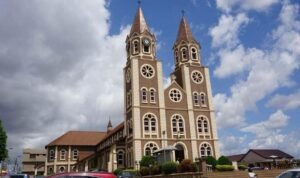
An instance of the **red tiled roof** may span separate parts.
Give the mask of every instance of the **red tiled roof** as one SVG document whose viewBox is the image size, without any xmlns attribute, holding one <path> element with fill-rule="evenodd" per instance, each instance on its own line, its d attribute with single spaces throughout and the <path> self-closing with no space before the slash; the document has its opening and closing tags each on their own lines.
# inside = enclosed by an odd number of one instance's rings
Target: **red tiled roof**
<svg viewBox="0 0 300 178">
<path fill-rule="evenodd" d="M 51 142 L 47 145 L 46 146 L 46 147 L 50 146 L 61 145 L 67 145 L 86 146 L 96 146 L 99 142 L 101 140 L 105 137 L 107 133 L 106 132 L 80 131 L 69 131 L 64 134 Z"/>
</svg>

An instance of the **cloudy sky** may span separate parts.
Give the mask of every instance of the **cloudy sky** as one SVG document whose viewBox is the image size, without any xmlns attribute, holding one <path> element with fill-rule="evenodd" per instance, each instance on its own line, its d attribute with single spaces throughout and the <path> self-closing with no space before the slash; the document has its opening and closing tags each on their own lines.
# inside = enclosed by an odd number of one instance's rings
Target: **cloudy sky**
<svg viewBox="0 0 300 178">
<path fill-rule="evenodd" d="M 138 6 L 136 1 L 112 0 L 114 1 L 94 0 L 83 1 L 79 0 L 29 0 L 25 1 L 11 0 L 0 0 L 0 117 L 7 132 L 11 159 L 20 154 L 22 148 L 43 147 L 52 140 L 69 130 L 85 130 L 104 131 L 110 117 L 114 126 L 123 120 L 123 92 L 122 69 L 125 64 L 125 41 Z M 299 132 L 300 98 L 300 20 L 299 13 L 300 3 L 296 0 L 266 0 L 262 1 L 244 0 L 177 0 L 168 1 L 143 0 L 142 7 L 146 21 L 157 38 L 158 47 L 157 56 L 163 63 L 164 76 L 167 80 L 173 68 L 172 46 L 175 40 L 183 9 L 193 33 L 202 46 L 203 64 L 210 68 L 212 86 L 222 155 L 245 153 L 249 148 L 275 148 L 281 149 L 300 159 L 300 136 Z"/>
</svg>

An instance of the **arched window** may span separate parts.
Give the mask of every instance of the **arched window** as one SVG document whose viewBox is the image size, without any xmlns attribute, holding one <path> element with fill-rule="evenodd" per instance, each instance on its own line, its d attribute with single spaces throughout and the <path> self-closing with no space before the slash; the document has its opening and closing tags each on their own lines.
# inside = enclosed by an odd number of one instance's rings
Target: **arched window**
<svg viewBox="0 0 300 178">
<path fill-rule="evenodd" d="M 129 136 L 132 135 L 133 131 L 132 125 L 132 121 L 130 118 L 127 123 L 128 130 L 128 134 Z"/>
<path fill-rule="evenodd" d="M 49 160 L 54 160 L 55 154 L 54 150 L 50 150 L 49 153 Z"/>
<path fill-rule="evenodd" d="M 66 151 L 67 150 L 63 149 L 61 150 L 60 151 L 60 160 L 65 160 L 66 158 Z"/>
<path fill-rule="evenodd" d="M 133 54 L 135 54 L 139 53 L 139 44 L 138 40 L 135 40 L 133 43 Z"/>
<path fill-rule="evenodd" d="M 74 160 L 78 160 L 79 152 L 77 149 L 74 149 L 72 152 L 72 159 Z"/>
<path fill-rule="evenodd" d="M 175 52 L 175 60 L 176 64 L 179 63 L 178 56 L 178 49 L 176 49 Z"/>
<path fill-rule="evenodd" d="M 185 131 L 184 126 L 185 128 L 184 124 L 184 120 L 182 116 L 178 114 L 174 114 L 172 117 L 172 125 L 173 137 L 177 137 L 178 138 L 183 136 L 184 138 L 185 133 L 184 133 Z"/>
<path fill-rule="evenodd" d="M 188 59 L 187 56 L 187 49 L 186 48 L 182 48 L 181 50 L 182 54 L 182 60 L 185 61 Z"/>
<path fill-rule="evenodd" d="M 148 131 L 155 132 L 156 130 L 157 125 L 156 127 L 156 125 L 157 121 L 156 123 L 156 118 L 153 114 L 149 113 L 147 114 L 145 114 L 144 117 L 144 131 L 146 132 L 150 132 Z M 151 127 L 150 125 L 151 123 Z"/>
<path fill-rule="evenodd" d="M 130 54 L 130 41 L 128 41 L 126 47 L 127 54 Z"/>
<path fill-rule="evenodd" d="M 151 131 L 156 131 L 156 120 L 157 119 L 153 118 L 151 120 Z"/>
<path fill-rule="evenodd" d="M 209 128 L 208 119 L 204 116 L 199 116 L 197 120 L 197 126 L 198 134 L 208 134 L 209 132 Z"/>
<path fill-rule="evenodd" d="M 148 102 L 147 99 L 147 89 L 146 88 L 142 88 L 141 91 L 141 95 L 142 103 L 147 103 Z"/>
<path fill-rule="evenodd" d="M 59 169 L 59 172 L 62 173 L 65 171 L 65 167 L 63 166 L 62 165 Z"/>
<path fill-rule="evenodd" d="M 206 101 L 206 97 L 205 93 L 200 93 L 200 98 L 201 106 L 207 106 Z"/>
<path fill-rule="evenodd" d="M 193 95 L 194 105 L 199 106 L 199 97 L 197 92 L 194 92 Z"/>
<path fill-rule="evenodd" d="M 212 148 L 210 144 L 208 143 L 202 143 L 200 146 L 200 157 L 211 156 L 212 156 Z"/>
<path fill-rule="evenodd" d="M 144 118 L 144 131 L 147 132 L 149 131 L 149 118 Z"/>
<path fill-rule="evenodd" d="M 152 155 L 154 151 L 156 151 L 158 148 L 157 144 L 153 142 L 149 142 L 151 143 L 148 143 L 145 145 L 144 152 L 145 155 L 148 156 Z"/>
<path fill-rule="evenodd" d="M 196 48 L 192 48 L 191 50 L 192 56 L 192 60 L 197 60 L 197 52 Z"/>
<path fill-rule="evenodd" d="M 48 175 L 54 174 L 53 173 L 53 168 L 51 167 L 49 167 L 48 171 Z"/>
<path fill-rule="evenodd" d="M 117 164 L 122 165 L 124 164 L 124 151 L 123 150 L 119 150 L 117 153 Z"/>
<path fill-rule="evenodd" d="M 151 44 L 149 39 L 145 38 L 143 40 L 143 50 L 145 53 L 149 53 L 150 52 L 150 48 Z"/>
<path fill-rule="evenodd" d="M 156 92 L 155 89 L 151 88 L 150 91 L 150 101 L 151 103 L 155 103 Z"/>
</svg>

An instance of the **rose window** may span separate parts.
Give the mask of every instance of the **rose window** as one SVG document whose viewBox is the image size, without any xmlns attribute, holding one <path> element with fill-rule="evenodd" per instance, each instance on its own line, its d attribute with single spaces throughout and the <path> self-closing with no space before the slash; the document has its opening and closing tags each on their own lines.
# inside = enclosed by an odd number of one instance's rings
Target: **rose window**
<svg viewBox="0 0 300 178">
<path fill-rule="evenodd" d="M 153 77 L 155 72 L 153 67 L 151 65 L 145 64 L 147 65 L 143 65 L 141 68 L 141 73 L 144 77 L 149 79 Z"/>
<path fill-rule="evenodd" d="M 180 102 L 182 98 L 182 96 L 181 92 L 177 89 L 171 89 L 169 93 L 169 95 L 170 99 L 174 102 Z"/>
<path fill-rule="evenodd" d="M 203 80 L 203 75 L 198 71 L 193 71 L 191 75 L 191 77 L 193 81 L 194 82 L 198 84 L 200 84 Z"/>
</svg>

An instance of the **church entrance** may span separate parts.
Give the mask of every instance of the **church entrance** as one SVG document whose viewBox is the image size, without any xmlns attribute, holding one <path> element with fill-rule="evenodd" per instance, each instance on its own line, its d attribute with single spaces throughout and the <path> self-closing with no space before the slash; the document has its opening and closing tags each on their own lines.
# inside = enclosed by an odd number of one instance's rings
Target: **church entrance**
<svg viewBox="0 0 300 178">
<path fill-rule="evenodd" d="M 175 146 L 177 150 L 175 150 L 175 160 L 181 162 L 184 158 L 184 149 L 182 145 L 178 144 Z"/>
</svg>

